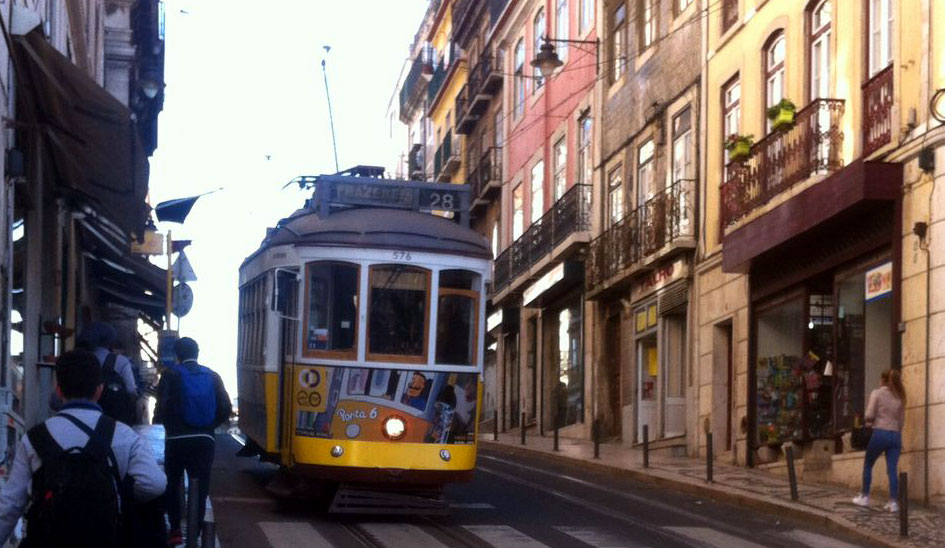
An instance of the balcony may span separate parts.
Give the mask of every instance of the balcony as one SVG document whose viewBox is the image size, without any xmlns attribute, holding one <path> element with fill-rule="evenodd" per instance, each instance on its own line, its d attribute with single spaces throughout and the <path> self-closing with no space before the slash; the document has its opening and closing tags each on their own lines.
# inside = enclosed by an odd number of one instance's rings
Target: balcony
<svg viewBox="0 0 945 548">
<path fill-rule="evenodd" d="M 841 151 L 843 140 L 840 124 L 844 108 L 844 101 L 839 99 L 818 99 L 796 113 L 793 127 L 771 133 L 751 147 L 749 158 L 743 162 L 731 162 L 726 166 L 725 179 L 720 189 L 723 209 L 721 219 L 723 229 L 733 224 L 789 188 L 814 176 L 826 176 L 842 167 Z"/>
<path fill-rule="evenodd" d="M 468 181 L 472 188 L 472 196 L 471 211 L 475 211 L 478 207 L 487 205 L 491 194 L 500 189 L 502 181 L 502 147 L 489 147 L 476 164 L 470 164 L 476 166 L 470 173 Z"/>
<path fill-rule="evenodd" d="M 423 77 L 424 70 L 429 71 L 431 67 L 424 60 L 425 54 L 421 52 L 413 61 L 410 69 L 404 81 L 400 91 L 400 118 L 403 123 L 409 123 L 411 116 L 411 111 L 418 106 L 427 82 Z"/>
<path fill-rule="evenodd" d="M 637 208 L 613 225 L 591 243 L 586 285 L 589 297 L 594 297 L 603 290 L 619 286 L 636 272 L 647 269 L 655 260 L 668 254 L 675 249 L 694 249 L 696 240 L 695 199 L 695 180 L 684 179 L 678 181 Z"/>
<path fill-rule="evenodd" d="M 483 5 L 482 0 L 457 0 L 453 3 L 451 25 L 452 23 L 452 32 L 458 43 L 465 47 L 475 34 L 475 30 L 478 8 Z"/>
<path fill-rule="evenodd" d="M 435 153 L 433 175 L 435 181 L 442 182 L 449 182 L 458 169 L 461 162 L 459 137 L 452 134 L 452 131 L 447 131 L 446 135 L 441 144 Z"/>
<path fill-rule="evenodd" d="M 492 55 L 483 54 L 475 67 L 471 70 L 466 84 L 456 99 L 455 111 L 457 115 L 456 120 L 456 132 L 462 134 L 469 134 L 488 107 L 489 103 L 493 97 L 501 88 L 503 77 Z"/>
<path fill-rule="evenodd" d="M 512 285 L 518 280 L 524 280 L 538 275 L 551 262 L 567 256 L 575 245 L 587 243 L 579 237 L 590 230 L 590 211 L 591 189 L 590 185 L 576 184 L 563 195 L 548 212 L 530 226 L 523 235 L 495 259 L 494 293 L 507 295 Z"/>
<path fill-rule="evenodd" d="M 428 103 L 432 103 L 435 98 L 438 94 L 445 81 L 448 70 L 444 60 L 440 60 L 435 66 L 432 73 L 432 77 L 427 86 L 427 99 Z"/>
<path fill-rule="evenodd" d="M 411 180 L 423 180 L 424 176 L 424 172 L 423 145 L 419 143 L 415 143 L 411 148 L 408 154 L 408 178 Z"/>
<path fill-rule="evenodd" d="M 891 142 L 892 132 L 893 76 L 893 64 L 878 73 L 863 85 L 862 91 L 863 111 L 862 129 L 863 133 L 863 151 L 862 156 L 868 156 L 885 145 Z"/>
</svg>

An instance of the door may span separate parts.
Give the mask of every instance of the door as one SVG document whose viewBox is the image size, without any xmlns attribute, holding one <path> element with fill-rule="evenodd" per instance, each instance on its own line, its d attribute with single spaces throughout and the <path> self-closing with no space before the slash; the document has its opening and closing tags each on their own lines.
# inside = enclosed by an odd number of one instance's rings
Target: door
<svg viewBox="0 0 945 548">
<path fill-rule="evenodd" d="M 605 385 L 604 393 L 606 409 L 608 409 L 609 416 L 604 417 L 605 432 L 609 432 L 611 436 L 620 436 L 622 431 L 621 420 L 622 409 L 620 389 L 621 385 L 621 363 L 620 356 L 621 340 L 620 313 L 607 317 L 604 338 L 605 356 L 603 378 Z"/>
<path fill-rule="evenodd" d="M 670 437 L 681 436 L 685 434 L 685 400 L 684 383 L 686 354 L 685 350 L 686 338 L 685 334 L 686 330 L 685 316 L 679 315 L 670 315 L 663 317 L 662 323 L 664 334 L 664 359 L 662 364 L 663 426 L 663 437 Z"/>
<path fill-rule="evenodd" d="M 517 331 L 506 335 L 506 358 L 505 362 L 506 382 L 508 389 L 508 398 L 509 425 L 512 429 L 518 427 L 520 422 L 520 379 L 519 354 L 519 335 Z"/>
<path fill-rule="evenodd" d="M 534 317 L 528 320 L 528 360 L 530 391 L 530 399 L 528 403 L 528 416 L 529 420 L 537 420 L 538 382 L 537 357 L 538 339 L 537 322 L 537 318 Z"/>
<path fill-rule="evenodd" d="M 649 439 L 653 439 L 658 431 L 657 416 L 657 399 L 659 368 L 659 359 L 656 333 L 652 333 L 637 339 L 637 388 L 636 392 L 637 408 L 637 442 L 643 442 L 643 427 L 648 424 L 649 434 Z"/>
</svg>

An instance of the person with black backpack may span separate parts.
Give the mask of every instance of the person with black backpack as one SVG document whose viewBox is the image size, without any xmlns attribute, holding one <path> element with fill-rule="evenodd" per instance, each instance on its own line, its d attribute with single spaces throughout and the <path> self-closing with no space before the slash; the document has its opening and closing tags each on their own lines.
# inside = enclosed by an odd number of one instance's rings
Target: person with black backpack
<svg viewBox="0 0 945 548">
<path fill-rule="evenodd" d="M 128 425 L 137 424 L 137 403 L 138 395 L 132 362 L 125 356 L 112 350 L 117 340 L 116 330 L 110 325 L 103 322 L 92 322 L 81 331 L 77 340 L 77 345 L 90 351 L 94 354 L 102 368 L 103 390 L 102 396 L 98 402 L 105 415 Z"/>
<path fill-rule="evenodd" d="M 96 402 L 103 391 L 101 367 L 95 356 L 85 348 L 64 352 L 56 364 L 57 393 L 65 402 L 59 413 L 30 429 L 17 445 L 9 480 L 0 494 L 0 545 L 5 544 L 20 517 L 25 513 L 27 518 L 26 537 L 20 546 L 26 548 L 122 548 L 139 545 L 127 525 L 132 503 L 153 501 L 165 491 L 166 478 L 146 444 L 131 428 L 104 415 Z"/>
<path fill-rule="evenodd" d="M 215 449 L 215 429 L 229 420 L 233 408 L 222 380 L 218 374 L 197 362 L 199 351 L 197 342 L 186 336 L 176 341 L 174 349 L 178 363 L 170 366 L 163 372 L 158 385 L 158 399 L 154 414 L 154 424 L 164 424 L 166 434 L 165 441 L 165 467 L 168 478 L 166 502 L 171 531 L 168 536 L 168 544 L 174 546 L 182 543 L 179 486 L 185 469 L 189 479 L 199 480 L 199 524 L 202 529 Z"/>
</svg>

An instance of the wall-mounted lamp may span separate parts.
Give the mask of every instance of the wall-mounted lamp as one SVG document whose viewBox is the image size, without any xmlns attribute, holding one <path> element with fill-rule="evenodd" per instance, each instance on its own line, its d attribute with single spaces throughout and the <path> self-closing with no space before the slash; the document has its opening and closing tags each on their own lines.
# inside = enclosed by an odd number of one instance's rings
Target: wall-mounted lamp
<svg viewBox="0 0 945 548">
<path fill-rule="evenodd" d="M 549 79 L 553 74 L 556 69 L 563 65 L 563 63 L 557 54 L 556 49 L 553 43 L 584 44 L 590 44 L 595 46 L 595 70 L 599 74 L 600 67 L 599 58 L 600 42 L 598 39 L 592 40 L 581 40 L 555 39 L 545 36 L 538 52 L 530 65 L 539 69 L 544 79 Z"/>
<path fill-rule="evenodd" d="M 154 99 L 160 92 L 164 85 L 162 71 L 152 66 L 147 66 L 140 71 L 137 82 L 143 94 L 149 99 Z"/>
<path fill-rule="evenodd" d="M 941 123 L 945 123 L 945 87 L 935 92 L 930 102 L 930 109 L 932 117 Z"/>
</svg>

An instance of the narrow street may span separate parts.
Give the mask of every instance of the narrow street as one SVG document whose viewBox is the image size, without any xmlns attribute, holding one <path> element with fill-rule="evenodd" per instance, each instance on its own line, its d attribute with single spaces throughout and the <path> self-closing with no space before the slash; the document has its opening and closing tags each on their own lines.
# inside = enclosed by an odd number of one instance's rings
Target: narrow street
<svg viewBox="0 0 945 548">
<path fill-rule="evenodd" d="M 702 500 L 616 476 L 482 451 L 473 483 L 451 486 L 447 491 L 452 513 L 446 518 L 328 515 L 311 501 L 277 501 L 263 488 L 276 471 L 273 466 L 234 456 L 240 446 L 232 437 L 219 437 L 211 496 L 221 548 L 263 547 L 282 548 L 310 547 L 319 548 L 377 547 L 398 548 L 484 547 L 507 548 L 583 547 L 608 548 L 670 548 L 693 547 L 730 548 L 847 548 L 865 545 L 831 531 L 709 500 Z"/>
</svg>

